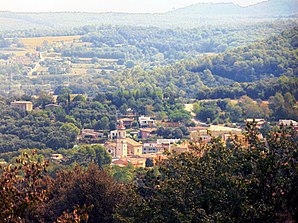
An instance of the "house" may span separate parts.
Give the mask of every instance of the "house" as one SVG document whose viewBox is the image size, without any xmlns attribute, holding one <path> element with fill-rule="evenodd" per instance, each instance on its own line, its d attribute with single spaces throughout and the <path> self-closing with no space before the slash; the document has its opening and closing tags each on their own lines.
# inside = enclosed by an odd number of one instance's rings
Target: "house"
<svg viewBox="0 0 298 223">
<path fill-rule="evenodd" d="M 81 134 L 80 134 L 79 138 L 84 139 L 94 139 L 103 138 L 104 136 L 104 134 L 100 132 L 96 131 L 92 129 L 83 129 Z"/>
<path fill-rule="evenodd" d="M 151 119 L 151 117 L 148 117 L 142 116 L 138 118 L 138 120 L 140 128 L 151 128 L 155 127 L 155 120 Z"/>
<path fill-rule="evenodd" d="M 215 125 L 211 125 L 206 131 L 211 134 L 212 137 L 221 137 L 225 134 L 242 135 L 242 130 L 237 128 L 223 127 L 225 126 Z"/>
<path fill-rule="evenodd" d="M 256 122 L 256 127 L 259 129 L 263 127 L 267 122 L 266 123 L 265 119 L 255 119 L 249 118 L 251 119 L 246 119 L 245 121 L 246 125 L 247 123 L 251 123 Z"/>
<path fill-rule="evenodd" d="M 63 156 L 62 154 L 52 154 L 51 156 L 51 160 L 54 162 L 58 163 L 62 162 L 64 157 Z"/>
<path fill-rule="evenodd" d="M 294 125 L 292 126 L 295 126 L 293 127 L 298 126 L 298 123 L 296 121 L 292 120 L 279 120 L 279 125 L 288 126 Z"/>
<path fill-rule="evenodd" d="M 172 144 L 177 143 L 181 140 L 179 139 L 157 139 L 157 144 Z"/>
<path fill-rule="evenodd" d="M 62 106 L 55 104 L 47 104 L 49 105 L 45 105 L 45 109 L 48 110 L 52 110 L 56 108 L 60 108 Z"/>
<path fill-rule="evenodd" d="M 226 138 L 227 140 L 228 136 L 233 135 L 242 136 L 242 130 L 237 128 L 232 128 L 216 125 L 212 125 L 207 129 L 203 129 L 195 131 L 190 133 L 191 141 L 193 141 L 202 144 L 208 144 L 211 140 L 212 137 L 216 137 L 214 138 L 220 137 L 224 143 L 225 141 L 226 143 Z"/>
<path fill-rule="evenodd" d="M 11 106 L 22 109 L 23 110 L 28 111 L 32 111 L 33 109 L 33 103 L 29 101 L 13 101 L 15 102 L 11 102 Z"/>
<path fill-rule="evenodd" d="M 111 165 L 119 166 L 120 167 L 124 167 L 128 165 L 129 164 L 128 160 L 121 159 L 117 159 L 117 160 L 112 161 Z"/>
<path fill-rule="evenodd" d="M 131 155 L 142 155 L 143 150 L 142 149 L 142 144 L 130 138 L 126 138 L 126 141 L 128 150 L 128 154 Z"/>
<path fill-rule="evenodd" d="M 113 160 L 111 165 L 119 166 L 120 167 L 124 167 L 130 164 L 128 163 L 131 163 L 134 167 L 141 168 L 139 167 L 145 168 L 146 166 L 146 158 L 132 157 L 128 157 L 130 158 L 123 158 L 115 160 Z"/>
<path fill-rule="evenodd" d="M 123 119 L 119 119 L 123 122 L 123 125 L 127 128 L 131 128 L 132 126 L 133 121 L 134 123 L 134 119 L 132 118 L 121 118 Z"/>
<path fill-rule="evenodd" d="M 157 130 L 156 128 L 142 128 L 144 129 L 140 129 L 139 136 L 140 138 L 145 139 L 151 138 L 153 136 L 153 132 Z"/>
<path fill-rule="evenodd" d="M 173 145 L 171 148 L 171 152 L 175 152 L 181 154 L 179 153 L 188 152 L 190 149 L 190 144 L 187 142 L 185 142 L 179 145 Z"/>
<path fill-rule="evenodd" d="M 139 136 L 139 132 L 137 131 L 130 131 L 129 134 L 131 138 L 137 138 Z"/>
<path fill-rule="evenodd" d="M 146 158 L 133 158 L 131 156 L 128 160 L 134 167 L 141 168 L 139 167 L 145 168 L 146 166 Z"/>
<path fill-rule="evenodd" d="M 161 147 L 161 146 L 156 143 L 144 143 L 143 146 L 143 154 L 147 154 L 158 153 L 160 151 Z"/>
<path fill-rule="evenodd" d="M 164 127 L 167 128 L 176 128 L 181 126 L 181 123 L 179 122 L 171 122 L 167 121 L 165 122 L 161 122 L 157 123 Z"/>
<path fill-rule="evenodd" d="M 223 142 L 227 143 L 227 142 L 231 140 L 235 140 L 241 144 L 239 145 L 245 146 L 245 147 L 249 146 L 249 144 L 247 138 L 243 135 L 236 135 L 228 134 L 224 134 L 222 137 Z M 259 135 L 258 138 L 261 138 L 261 135 Z"/>
<path fill-rule="evenodd" d="M 118 131 L 116 130 L 112 130 L 114 131 L 110 131 L 109 138 L 110 139 L 116 139 L 117 137 L 117 135 Z"/>
<path fill-rule="evenodd" d="M 192 142 L 196 142 L 202 144 L 208 144 L 210 141 L 212 137 L 208 134 L 207 130 L 205 130 L 201 129 L 201 130 L 194 131 L 190 133 L 190 137 Z"/>
<path fill-rule="evenodd" d="M 184 144 L 178 145 L 170 142 L 172 141 L 160 141 L 162 142 L 154 143 L 144 143 L 143 148 L 143 155 L 142 155 L 143 157 L 145 153 L 146 155 L 153 154 L 161 154 L 165 151 L 172 151 L 174 147 L 175 148 L 183 147 L 183 149 L 187 149 L 188 147 L 187 148 Z M 182 145 L 184 146 L 181 146 Z"/>
<path fill-rule="evenodd" d="M 157 139 L 157 142 L 156 142 L 158 150 L 160 151 L 158 152 L 170 151 L 173 144 L 177 143 L 181 140 L 179 139 Z"/>
</svg>

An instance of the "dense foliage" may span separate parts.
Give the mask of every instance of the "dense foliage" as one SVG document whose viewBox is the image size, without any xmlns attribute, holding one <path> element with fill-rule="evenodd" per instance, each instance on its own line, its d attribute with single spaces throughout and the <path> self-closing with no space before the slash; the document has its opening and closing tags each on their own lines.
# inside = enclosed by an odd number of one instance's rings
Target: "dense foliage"
<svg viewBox="0 0 298 223">
<path fill-rule="evenodd" d="M 296 28 L 282 32 L 280 35 L 272 37 L 265 41 L 253 44 L 228 51 L 223 54 L 216 56 L 210 60 L 210 57 L 203 61 L 199 61 L 197 66 L 194 66 L 187 68 L 194 72 L 202 72 L 205 70 L 209 70 L 212 74 L 233 80 L 238 82 L 259 80 L 261 78 L 272 76 L 278 77 L 282 75 L 293 76 L 297 76 L 297 65 L 296 67 L 297 56 L 296 52 L 298 45 L 297 41 L 298 31 L 297 26 Z"/>
<path fill-rule="evenodd" d="M 136 195 L 130 205 L 120 206 L 118 218 L 126 222 L 138 222 L 142 221 L 151 222 L 294 222 L 297 217 L 297 207 L 294 202 L 297 198 L 297 135 L 293 130 L 281 129 L 281 133 L 271 134 L 267 139 L 267 144 L 256 137 L 256 129 L 252 126 L 247 126 L 247 132 L 248 148 L 241 145 L 240 140 L 234 139 L 228 148 L 215 138 L 210 145 L 196 147 L 195 151 L 188 153 L 176 154 L 159 166 L 158 173 L 151 171 L 137 177 L 135 189 Z"/>
<path fill-rule="evenodd" d="M 137 66 L 133 69 L 125 70 L 114 75 L 100 75 L 98 85 L 102 88 L 101 84 L 104 78 L 106 86 L 103 90 L 108 91 L 115 91 L 120 88 L 125 89 L 140 89 L 147 88 L 158 91 L 165 90 L 179 93 L 179 95 L 190 97 L 196 97 L 200 99 L 215 98 L 238 98 L 244 95 L 247 95 L 255 99 L 259 98 L 266 99 L 275 95 L 276 91 L 283 91 L 283 93 L 290 91 L 293 95 L 297 96 L 297 67 L 296 63 L 297 59 L 297 45 L 296 41 L 297 37 L 297 28 L 285 31 L 279 35 L 270 38 L 244 47 L 239 47 L 214 56 L 205 56 L 195 60 L 188 60 L 161 68 L 156 68 L 152 70 L 144 70 Z M 276 77 L 282 77 L 278 81 Z"/>
<path fill-rule="evenodd" d="M 167 119 L 174 122 L 181 122 L 185 125 L 192 125 L 190 113 L 184 110 L 184 106 L 182 102 L 179 98 L 175 99 L 175 95 L 170 92 L 163 94 L 162 92 L 145 90 L 146 91 L 120 91 L 113 93 L 100 93 L 92 98 L 87 98 L 83 95 L 71 95 L 68 88 L 57 89 L 57 104 L 60 106 L 50 109 L 45 109 L 46 105 L 53 104 L 53 97 L 42 92 L 37 99 L 32 99 L 26 94 L 17 99 L 22 100 L 32 100 L 37 109 L 29 112 L 14 108 L 8 104 L 14 99 L 4 99 L 0 106 L 0 152 L 16 151 L 20 149 L 32 148 L 43 149 L 50 148 L 56 150 L 60 148 L 70 149 L 74 146 L 82 129 L 92 129 L 104 131 L 106 137 L 109 131 L 116 129 L 116 116 L 126 115 L 129 111 L 136 115 L 147 115 L 156 116 L 157 119 L 163 120 Z M 136 127 L 138 125 L 135 119 Z"/>
<path fill-rule="evenodd" d="M 43 173 L 47 164 L 33 156 L 26 155 L 19 159 L 16 167 L 10 166 L 1 169 L 0 189 L 1 221 L 20 222 L 54 222 L 59 219 L 63 222 L 93 222 L 237 222 L 297 222 L 297 207 L 295 202 L 297 198 L 297 133 L 291 127 L 282 127 L 276 132 L 271 132 L 265 140 L 258 140 L 255 123 L 246 126 L 246 146 L 240 139 L 234 138 L 227 146 L 215 138 L 207 145 L 193 145 L 193 151 L 180 154 L 173 154 L 154 168 L 132 174 L 135 179 L 133 184 L 119 184 L 109 175 L 114 171 L 99 169 L 94 163 L 85 170 L 78 166 L 72 170 L 62 171 L 52 178 Z"/>
<path fill-rule="evenodd" d="M 243 96 L 238 100 L 223 99 L 211 100 L 203 100 L 198 102 L 194 104 L 194 113 L 196 114 L 196 118 L 201 121 L 216 124 L 220 124 L 232 122 L 239 122 L 243 121 L 248 118 L 258 118 L 275 120 L 280 119 L 296 119 L 298 116 L 298 109 L 296 105 L 296 101 L 294 96 L 289 92 L 284 95 L 278 93 L 270 97 L 268 102 L 259 99 L 255 101 L 247 96 Z"/>
</svg>

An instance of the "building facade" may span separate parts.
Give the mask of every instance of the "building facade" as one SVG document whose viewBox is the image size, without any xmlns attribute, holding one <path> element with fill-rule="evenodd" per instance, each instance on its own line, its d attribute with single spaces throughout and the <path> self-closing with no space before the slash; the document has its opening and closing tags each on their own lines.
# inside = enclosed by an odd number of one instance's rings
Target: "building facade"
<svg viewBox="0 0 298 223">
<path fill-rule="evenodd" d="M 19 108 L 26 111 L 32 111 L 33 109 L 33 103 L 29 101 L 13 101 L 15 102 L 11 102 L 11 106 Z"/>
</svg>

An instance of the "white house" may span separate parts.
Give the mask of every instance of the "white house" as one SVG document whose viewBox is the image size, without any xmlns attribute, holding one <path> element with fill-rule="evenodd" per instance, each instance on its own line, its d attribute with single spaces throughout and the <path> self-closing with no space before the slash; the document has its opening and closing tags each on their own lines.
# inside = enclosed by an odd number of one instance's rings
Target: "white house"
<svg viewBox="0 0 298 223">
<path fill-rule="evenodd" d="M 154 120 L 149 117 L 142 116 L 138 118 L 139 124 L 141 129 L 142 128 L 150 128 L 155 127 L 155 120 Z"/>
</svg>

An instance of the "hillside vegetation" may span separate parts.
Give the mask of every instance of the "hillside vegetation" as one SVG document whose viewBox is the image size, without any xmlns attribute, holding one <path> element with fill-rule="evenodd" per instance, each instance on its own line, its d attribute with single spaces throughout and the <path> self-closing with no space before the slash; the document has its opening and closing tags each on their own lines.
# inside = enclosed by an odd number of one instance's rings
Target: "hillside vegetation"
<svg viewBox="0 0 298 223">
<path fill-rule="evenodd" d="M 146 71 L 138 68 L 126 71 L 112 77 L 111 83 L 117 83 L 121 86 L 114 86 L 117 88 L 131 89 L 144 87 L 154 89 L 156 88 L 166 90 L 190 97 L 200 94 L 199 98 L 210 97 L 219 97 L 221 98 L 228 97 L 232 98 L 247 94 L 256 98 L 260 97 L 265 99 L 276 93 L 270 89 L 274 86 L 279 85 L 276 90 L 282 89 L 282 82 L 275 79 L 283 75 L 287 77 L 283 79 L 288 84 L 287 88 L 295 95 L 297 94 L 296 85 L 297 87 L 297 39 L 298 29 L 295 28 L 284 32 L 277 36 L 272 37 L 267 40 L 252 44 L 245 47 L 240 47 L 215 56 L 207 57 L 191 61 L 186 61 L 162 68 Z M 213 96 L 208 96 L 209 91 L 218 92 Z M 234 94 L 225 93 L 230 91 Z M 248 82 L 246 83 L 237 83 L 235 82 Z M 201 94 L 205 91 L 205 96 Z M 256 81 L 255 83 L 247 83 Z"/>
</svg>

